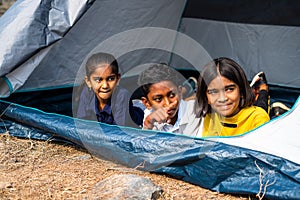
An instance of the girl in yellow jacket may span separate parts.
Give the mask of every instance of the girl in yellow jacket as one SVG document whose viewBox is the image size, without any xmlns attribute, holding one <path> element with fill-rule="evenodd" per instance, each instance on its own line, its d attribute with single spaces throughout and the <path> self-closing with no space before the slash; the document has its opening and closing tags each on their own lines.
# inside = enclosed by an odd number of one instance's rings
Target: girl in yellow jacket
<svg viewBox="0 0 300 200">
<path fill-rule="evenodd" d="M 204 117 L 202 137 L 212 136 L 233 136 L 242 134 L 259 126 L 270 120 L 268 113 L 261 108 L 253 105 L 255 98 L 255 96 L 248 82 L 245 74 L 242 68 L 232 59 L 222 57 L 216 59 L 204 66 L 203 70 L 202 70 L 198 80 L 197 97 L 197 102 L 195 110 L 198 117 Z"/>
</svg>

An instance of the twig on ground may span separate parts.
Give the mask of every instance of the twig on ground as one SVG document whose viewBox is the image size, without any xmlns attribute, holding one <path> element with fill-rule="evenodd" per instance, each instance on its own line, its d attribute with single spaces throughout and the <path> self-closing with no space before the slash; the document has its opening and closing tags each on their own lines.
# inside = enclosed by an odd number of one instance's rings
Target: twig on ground
<svg viewBox="0 0 300 200">
<path fill-rule="evenodd" d="M 143 163 L 141 163 L 135 167 L 133 168 L 135 169 L 142 168 L 146 167 L 145 166 L 146 161 L 144 159 Z"/>
<path fill-rule="evenodd" d="M 112 170 L 124 172 L 127 172 L 134 173 L 132 172 L 137 173 L 143 173 L 141 171 L 137 171 L 137 170 L 133 168 L 129 168 L 123 167 L 125 168 L 121 167 L 114 167 L 110 168 L 107 168 L 107 170 Z"/>
<path fill-rule="evenodd" d="M 267 180 L 265 184 L 263 183 L 263 179 L 270 173 L 266 172 L 268 173 L 264 173 L 263 169 L 261 169 L 258 165 L 256 161 L 254 162 L 260 173 L 259 176 L 259 182 L 260 184 L 259 191 L 256 195 L 256 197 L 260 200 L 262 200 L 264 197 L 266 193 L 267 189 L 267 187 L 272 185 L 275 184 L 276 180 L 275 178 L 274 181 L 270 183 L 268 182 L 271 180 Z"/>
</svg>

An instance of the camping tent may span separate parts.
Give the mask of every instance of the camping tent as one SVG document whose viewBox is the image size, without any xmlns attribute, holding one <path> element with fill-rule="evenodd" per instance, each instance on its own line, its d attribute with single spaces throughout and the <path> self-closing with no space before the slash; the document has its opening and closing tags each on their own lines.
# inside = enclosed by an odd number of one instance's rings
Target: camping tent
<svg viewBox="0 0 300 200">
<path fill-rule="evenodd" d="M 293 199 L 300 198 L 300 163 L 299 159 L 300 147 L 297 142 L 299 125 L 296 120 L 299 116 L 299 103 L 295 103 L 300 93 L 300 81 L 297 66 L 300 60 L 299 42 L 300 38 L 299 17 L 300 3 L 291 0 L 283 1 L 272 0 L 262 1 L 234 1 L 158 0 L 144 1 L 132 0 L 120 2 L 116 0 L 106 1 L 99 0 L 95 1 L 81 0 L 58 1 L 54 0 L 42 1 L 23 0 L 15 3 L 0 19 L 0 84 L 2 131 L 8 129 L 11 135 L 41 139 L 57 138 L 67 140 L 82 146 L 99 156 L 133 167 L 144 163 L 144 170 L 163 172 L 206 188 L 222 192 L 235 193 L 258 194 L 261 185 L 267 186 L 266 197 L 274 199 Z M 83 76 L 83 65 L 88 55 L 99 50 L 115 54 L 121 67 L 123 85 L 132 92 L 138 87 L 135 83 L 137 74 L 149 63 L 166 62 L 188 77 L 201 70 L 202 66 L 212 58 L 223 56 L 231 57 L 243 66 L 249 78 L 259 71 L 265 71 L 270 85 L 271 101 L 279 100 L 291 106 L 295 104 L 293 109 L 284 116 L 238 138 L 212 138 L 207 140 L 166 133 L 161 133 L 120 126 L 113 126 L 72 118 L 73 101 L 72 90 L 81 83 Z"/>
</svg>

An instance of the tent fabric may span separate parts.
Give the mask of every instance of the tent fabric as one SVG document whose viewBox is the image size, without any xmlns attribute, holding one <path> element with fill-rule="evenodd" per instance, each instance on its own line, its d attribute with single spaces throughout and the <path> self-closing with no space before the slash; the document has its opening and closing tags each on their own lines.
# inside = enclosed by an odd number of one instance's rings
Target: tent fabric
<svg viewBox="0 0 300 200">
<path fill-rule="evenodd" d="M 267 185 L 266 197 L 273 199 L 300 199 L 300 172 L 298 135 L 299 125 L 299 100 L 288 113 L 240 137 L 202 139 L 160 132 L 146 131 L 128 127 L 114 126 L 72 118 L 73 100 L 72 91 L 82 80 L 84 63 L 88 55 L 96 51 L 106 51 L 116 55 L 123 78 L 120 83 L 130 88 L 132 93 L 136 87 L 136 76 L 147 64 L 160 62 L 169 63 L 178 70 L 199 72 L 204 64 L 212 58 L 223 56 L 229 56 L 241 64 L 249 78 L 262 69 L 266 74 L 270 85 L 270 96 L 293 106 L 300 93 L 300 80 L 297 67 L 300 60 L 299 39 L 299 2 L 290 0 L 245 1 L 241 2 L 219 0 L 215 1 L 199 0 L 158 0 L 146 1 L 134 0 L 124 1 L 114 0 L 106 1 L 70 0 L 64 1 L 50 0 L 42 1 L 23 0 L 15 3 L 0 19 L 0 97 L 8 101 L 0 100 L 0 130 L 15 136 L 34 139 L 67 141 L 81 146 L 98 156 L 132 167 L 144 166 L 141 170 L 167 173 L 177 178 L 220 192 L 244 194 L 259 194 L 260 184 Z"/>
<path fill-rule="evenodd" d="M 49 52 L 53 44 L 63 38 L 64 36 L 80 17 L 87 9 L 89 4 L 87 0 L 67 1 L 60 1 L 49 0 L 45 1 L 17 1 L 0 19 L 0 40 L 2 44 L 0 48 L 1 55 L 0 60 L 0 77 L 5 76 L 10 84 L 9 88 L 5 87 L 5 85 L 0 87 L 3 94 L 3 96 L 9 96 L 9 94 L 22 86 L 30 76 L 43 59 Z"/>
<path fill-rule="evenodd" d="M 240 23 L 254 24 L 275 25 L 298 26 L 300 25 L 299 18 L 300 13 L 299 12 L 300 6 L 299 2 L 292 0 L 266 0 L 262 1 L 258 0 L 246 0 L 242 1 L 228 0 L 226 2 L 222 0 L 209 1 L 203 0 L 189 0 L 186 5 L 185 10 L 183 14 L 183 18 L 198 18 L 217 21 L 222 21 Z"/>
<path fill-rule="evenodd" d="M 44 7 L 40 6 L 36 8 L 36 13 L 44 13 L 45 17 L 49 21 L 45 21 L 41 28 L 37 27 L 36 22 L 40 24 L 38 20 L 32 20 L 32 16 L 26 13 L 26 9 L 21 12 L 25 15 L 21 19 L 17 18 L 9 27 L 4 26 L 0 28 L 2 30 L 0 40 L 3 41 L 7 40 L 7 34 L 11 32 L 17 32 L 13 38 L 17 38 L 22 41 L 27 40 L 26 47 L 19 46 L 18 42 L 8 45 L 4 42 L 2 53 L 4 55 L 18 52 L 13 48 L 17 49 L 24 48 L 31 55 L 24 55 L 22 58 L 14 57 L 13 61 L 3 56 L 0 62 L 0 76 L 6 75 L 11 83 L 13 92 L 35 90 L 42 88 L 56 88 L 73 86 L 76 76 L 81 64 L 86 56 L 99 44 L 108 38 L 115 34 L 131 29 L 143 27 L 162 27 L 176 30 L 178 26 L 184 5 L 184 0 L 175 1 L 169 0 L 162 1 L 158 0 L 140 3 L 138 0 L 134 0 L 120 4 L 119 0 L 107 1 L 103 1 L 97 0 L 83 13 L 79 12 L 80 19 L 66 27 L 64 33 L 57 36 L 56 32 L 62 28 L 56 26 L 52 33 L 51 31 L 43 31 L 44 29 L 48 30 L 49 23 L 56 25 L 60 21 L 57 15 L 51 15 L 52 6 Z M 154 62 L 154 59 L 159 58 L 165 61 L 169 59 L 169 53 L 163 54 L 159 52 L 151 56 L 148 51 L 128 56 L 125 59 L 119 58 L 121 66 L 135 66 L 141 63 L 136 59 L 128 59 L 132 56 L 136 58 L 142 57 Z M 16 14 L 12 11 L 7 13 L 0 18 L 0 26 L 4 25 L 6 21 Z M 63 6 L 67 8 L 78 7 L 76 1 L 67 1 L 57 10 L 64 10 Z M 26 4 L 22 7 L 32 8 L 37 7 L 31 1 L 23 1 L 19 4 Z M 25 68 L 19 70 L 26 71 L 27 76 L 20 74 L 15 75 L 14 68 Z M 75 15 L 74 12 L 62 12 L 64 18 Z M 36 31 L 37 37 L 42 41 L 30 39 L 33 31 Z M 29 26 L 22 29 L 17 26 L 25 21 Z M 6 91 L 0 92 L 0 96 L 9 96 Z M 61 2 L 47 0 L 48 4 L 55 3 Z M 38 6 L 41 1 L 34 1 Z M 165 17 L 171 13 L 173 17 Z M 43 49 L 43 54 L 38 50 Z M 88 4 L 82 1 L 84 5 Z M 46 77 L 41 75 L 47 74 Z M 18 8 L 18 4 L 14 7 Z M 56 36 L 52 39 L 52 35 Z M 128 70 L 128 68 L 120 71 Z M 11 10 L 16 10 L 12 7 Z M 118 41 L 119 45 L 122 42 Z M 9 64 L 9 69 L 6 68 Z"/>
<path fill-rule="evenodd" d="M 113 1 L 57 1 L 53 0 L 43 1 L 34 1 L 27 0 L 16 2 L 11 9 L 0 18 L 0 39 L 1 43 L 0 74 L 4 79 L 0 80 L 0 97 L 8 97 L 12 92 L 69 87 L 73 86 L 78 72 L 85 58 L 95 47 L 111 37 L 122 32 L 139 28 L 152 27 L 164 28 L 180 32 L 193 39 L 207 51 L 211 58 L 222 56 L 228 56 L 233 58 L 243 66 L 249 78 L 261 70 L 265 71 L 271 84 L 296 88 L 300 88 L 300 81 L 297 71 L 297 63 L 299 63 L 299 27 L 297 21 L 299 2 L 269 0 L 262 3 L 258 1 L 245 1 L 238 3 L 231 1 L 217 1 L 213 3 L 208 1 L 183 0 L 175 1 L 170 0 L 145 2 L 134 0 L 127 2 Z M 205 60 L 192 65 L 182 57 L 171 52 L 145 48 L 130 51 L 118 58 L 123 73 L 144 63 L 155 62 L 162 62 L 171 63 L 176 68 L 189 68 L 200 70 Z M 189 51 L 190 60 L 199 60 L 199 54 L 185 42 L 184 44 L 175 38 L 172 44 L 173 49 L 182 48 Z M 129 43 L 133 45 L 146 39 L 148 35 L 144 35 Z M 121 46 L 128 41 L 114 41 Z M 20 53 L 19 49 L 27 49 Z M 119 50 L 115 46 L 115 51 Z M 281 73 L 286 68 L 285 73 Z"/>
<path fill-rule="evenodd" d="M 143 166 L 140 170 L 166 173 L 180 179 L 215 191 L 242 194 L 258 194 L 260 186 L 268 184 L 265 197 L 273 199 L 298 199 L 300 195 L 299 187 L 300 181 L 300 166 L 298 162 L 293 162 L 293 155 L 295 159 L 300 152 L 297 140 L 293 140 L 294 145 L 292 157 L 287 159 L 288 156 L 281 157 L 265 152 L 257 147 L 238 142 L 241 138 L 218 138 L 217 141 L 206 140 L 168 133 L 141 130 L 127 127 L 115 126 L 48 113 L 35 109 L 1 101 L 0 111 L 5 120 L 0 127 L 2 132 L 7 130 L 13 135 L 26 138 L 51 139 L 65 139 L 85 148 L 97 156 L 132 167 Z M 300 107 L 299 102 L 296 107 L 291 110 L 289 114 L 283 116 L 278 120 L 284 124 L 289 122 L 289 116 L 300 114 Z M 282 127 L 281 131 L 285 133 L 291 132 L 296 134 L 299 129 L 299 124 L 292 123 L 292 127 L 288 126 Z M 269 143 L 270 138 L 263 138 L 269 148 L 287 149 L 292 146 L 281 142 L 280 148 Z M 265 134 L 264 126 L 255 130 L 253 135 Z"/>
</svg>

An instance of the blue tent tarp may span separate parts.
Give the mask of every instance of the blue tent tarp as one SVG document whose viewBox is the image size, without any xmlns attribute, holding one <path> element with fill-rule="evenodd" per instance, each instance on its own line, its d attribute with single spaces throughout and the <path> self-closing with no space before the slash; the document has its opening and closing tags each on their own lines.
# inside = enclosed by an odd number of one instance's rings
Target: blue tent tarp
<svg viewBox="0 0 300 200">
<path fill-rule="evenodd" d="M 96 122 L 77 119 L 61 115 L 48 113 L 39 110 L 1 101 L 1 111 L 4 115 L 6 122 L 1 124 L 0 131 L 4 132 L 8 130 L 10 134 L 18 137 L 42 139 L 46 140 L 50 138 L 69 141 L 81 146 L 87 149 L 98 157 L 107 159 L 130 167 L 143 166 L 139 168 L 141 170 L 165 173 L 182 180 L 213 190 L 221 192 L 243 194 L 254 194 L 263 193 L 260 189 L 260 185 L 267 186 L 265 197 L 273 199 L 295 199 L 299 198 L 300 194 L 299 186 L 300 182 L 300 165 L 296 162 L 299 154 L 299 147 L 295 150 L 294 154 L 295 163 L 288 159 L 260 151 L 233 145 L 226 144 L 226 138 L 218 138 L 218 141 L 206 140 L 168 133 L 149 131 L 144 131 L 132 128 L 108 125 Z M 284 116 L 270 122 L 283 121 L 290 121 L 286 117 L 293 114 L 300 115 L 300 104 Z M 262 127 L 251 133 L 247 135 L 260 134 Z M 299 128 L 299 124 L 293 129 Z M 285 129 L 291 129 L 291 127 L 285 127 Z M 230 139 L 234 141 L 235 137 Z M 284 150 L 285 145 L 282 145 Z"/>
</svg>

